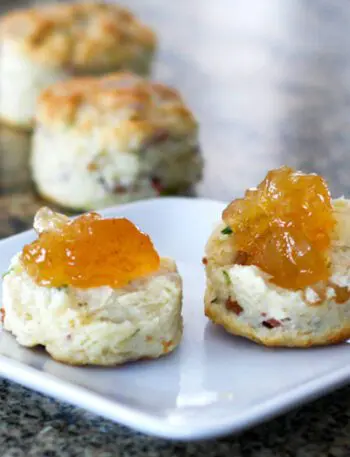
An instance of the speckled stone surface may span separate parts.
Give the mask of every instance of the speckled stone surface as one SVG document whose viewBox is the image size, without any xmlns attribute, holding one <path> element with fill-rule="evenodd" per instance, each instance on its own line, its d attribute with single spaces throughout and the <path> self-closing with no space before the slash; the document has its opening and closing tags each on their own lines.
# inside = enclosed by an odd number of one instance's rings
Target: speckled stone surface
<svg viewBox="0 0 350 457">
<path fill-rule="evenodd" d="M 147 457 L 199 456 L 208 457 L 348 457 L 350 453 L 350 411 L 347 406 L 350 402 L 350 388 L 339 391 L 308 406 L 234 437 L 227 437 L 223 439 L 188 443 L 172 442 L 139 434 L 92 415 L 84 411 L 52 400 L 7 382 L 2 381 L 0 397 L 2 407 L 0 411 L 0 440 L 1 456 L 12 457 L 34 457 L 38 456 L 55 457 L 71 457 L 75 456 L 98 457 L 130 456 Z"/>
<path fill-rule="evenodd" d="M 328 180 L 334 196 L 350 194 L 350 1 L 328 0 L 121 0 L 154 27 L 159 35 L 160 47 L 154 69 L 155 78 L 178 87 L 200 121 L 202 142 L 206 165 L 203 181 L 196 190 L 199 196 L 228 200 L 259 181 L 269 169 L 285 163 L 304 170 L 322 173 Z M 350 388 L 344 388 L 311 404 L 237 436 L 197 443 L 176 443 L 141 435 L 81 410 L 52 400 L 6 381 L 0 381 L 0 456 L 13 457 L 119 456 L 284 457 L 350 457 Z M 30 136 L 0 127 L 0 237 L 21 231 L 30 226 L 35 210 L 44 203 L 33 192 L 27 165 Z M 0 7 L 3 11 L 20 3 L 14 0 L 1 0 Z"/>
</svg>

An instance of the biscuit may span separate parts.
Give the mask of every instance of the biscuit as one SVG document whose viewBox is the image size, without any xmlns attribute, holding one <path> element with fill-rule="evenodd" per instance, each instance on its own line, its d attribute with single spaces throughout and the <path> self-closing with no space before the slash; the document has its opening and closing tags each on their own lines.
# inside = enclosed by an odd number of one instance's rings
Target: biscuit
<svg viewBox="0 0 350 457">
<path fill-rule="evenodd" d="M 303 290 L 290 290 L 279 287 L 269 281 L 268 275 L 254 265 L 234 264 L 233 260 L 238 254 L 235 248 L 234 234 L 227 235 L 222 232 L 226 225 L 220 223 L 211 236 L 206 246 L 204 262 L 207 280 L 205 296 L 205 314 L 213 322 L 222 326 L 230 333 L 242 336 L 267 346 L 279 346 L 304 347 L 333 344 L 347 340 L 350 335 L 350 201 L 343 199 L 333 200 L 334 212 L 337 223 L 333 235 L 331 253 L 331 272 L 330 283 L 326 290 L 325 296 L 318 294 L 317 290 L 310 287 Z"/>
<path fill-rule="evenodd" d="M 61 3 L 12 11 L 0 18 L 0 32 L 2 48 L 0 58 L 0 118 L 6 123 L 31 130 L 33 124 L 36 100 L 41 91 L 54 82 L 67 79 L 77 75 L 95 75 L 125 69 L 142 74 L 148 74 L 156 47 L 156 38 L 154 33 L 149 27 L 142 23 L 127 9 L 118 5 L 100 1 L 96 2 Z"/>
<path fill-rule="evenodd" d="M 81 78 L 55 84 L 44 91 L 39 98 L 31 158 L 31 170 L 38 192 L 47 199 L 65 207 L 80 210 L 89 210 L 156 196 L 165 192 L 183 192 L 192 187 L 201 177 L 203 162 L 199 148 L 198 123 L 178 92 L 170 87 L 148 80 L 129 72 L 120 72 L 99 78 Z"/>
<path fill-rule="evenodd" d="M 174 261 L 168 258 L 161 258 L 159 270 L 152 274 L 138 279 L 121 288 L 101 287 L 80 289 L 69 285 L 57 288 L 37 285 L 25 270 L 19 253 L 12 260 L 9 270 L 3 280 L 3 294 L 4 328 L 13 334 L 21 345 L 31 347 L 42 345 L 53 358 L 59 361 L 74 365 L 114 365 L 145 358 L 157 358 L 174 350 L 181 342 L 183 325 L 182 318 L 182 281 Z M 36 231 L 54 230 L 60 224 L 68 222 L 63 216 L 41 211 L 35 222 Z"/>
</svg>

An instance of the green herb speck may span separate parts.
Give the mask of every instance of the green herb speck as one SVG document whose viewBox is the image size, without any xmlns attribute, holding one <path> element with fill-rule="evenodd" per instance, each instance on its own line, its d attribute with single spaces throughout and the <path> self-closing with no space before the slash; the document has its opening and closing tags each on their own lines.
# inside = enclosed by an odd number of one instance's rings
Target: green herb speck
<svg viewBox="0 0 350 457">
<path fill-rule="evenodd" d="M 223 275 L 224 275 L 227 286 L 230 286 L 231 284 L 231 280 L 229 275 L 227 271 L 225 270 L 223 270 Z"/>
<path fill-rule="evenodd" d="M 2 278 L 3 278 L 12 272 L 13 270 L 11 267 L 9 270 L 2 274 Z"/>
<path fill-rule="evenodd" d="M 176 187 L 166 187 L 168 188 L 163 188 L 160 193 L 161 196 L 169 196 L 178 195 L 180 193 L 180 189 Z"/>
<path fill-rule="evenodd" d="M 216 297 L 212 299 L 211 302 L 212 303 L 216 303 L 218 300 L 218 298 Z"/>
<path fill-rule="evenodd" d="M 140 332 L 140 330 L 138 327 L 134 332 L 119 343 L 120 344 L 124 345 L 126 343 L 130 340 Z"/>
<path fill-rule="evenodd" d="M 232 234 L 232 229 L 228 226 L 222 230 L 221 233 L 225 235 L 228 235 Z"/>
</svg>

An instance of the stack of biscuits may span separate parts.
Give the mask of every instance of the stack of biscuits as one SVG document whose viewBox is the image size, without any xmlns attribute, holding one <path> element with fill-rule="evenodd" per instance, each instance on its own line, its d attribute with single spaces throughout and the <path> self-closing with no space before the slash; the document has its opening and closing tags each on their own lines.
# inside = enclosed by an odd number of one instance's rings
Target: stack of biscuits
<svg viewBox="0 0 350 457">
<path fill-rule="evenodd" d="M 101 1 L 87 2 L 51 4 L 13 11 L 0 18 L 1 53 L 0 58 L 0 122 L 31 132 L 33 138 L 29 161 L 32 178 L 39 194 L 47 200 L 67 209 L 80 210 L 98 209 L 115 204 L 167 194 L 187 193 L 202 177 L 203 162 L 199 146 L 198 123 L 178 91 L 149 79 L 157 45 L 155 32 L 138 19 L 126 8 Z"/>
</svg>

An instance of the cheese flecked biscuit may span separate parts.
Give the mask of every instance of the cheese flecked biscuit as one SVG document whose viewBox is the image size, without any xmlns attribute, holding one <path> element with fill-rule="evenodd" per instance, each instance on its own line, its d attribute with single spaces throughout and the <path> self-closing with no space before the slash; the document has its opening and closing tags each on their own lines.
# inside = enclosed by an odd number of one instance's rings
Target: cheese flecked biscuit
<svg viewBox="0 0 350 457">
<path fill-rule="evenodd" d="M 341 198 L 333 200 L 334 214 L 337 222 L 332 241 L 331 252 L 331 275 L 329 283 L 325 290 L 321 292 L 316 288 L 308 287 L 303 290 L 291 290 L 278 287 L 269 281 L 269 276 L 256 266 L 235 264 L 234 260 L 238 254 L 234 242 L 234 234 L 223 234 L 225 224 L 220 223 L 207 242 L 205 253 L 206 286 L 205 297 L 205 314 L 215 323 L 221 325 L 230 333 L 242 336 L 267 346 L 305 347 L 338 343 L 350 339 L 350 201 Z"/>
</svg>

